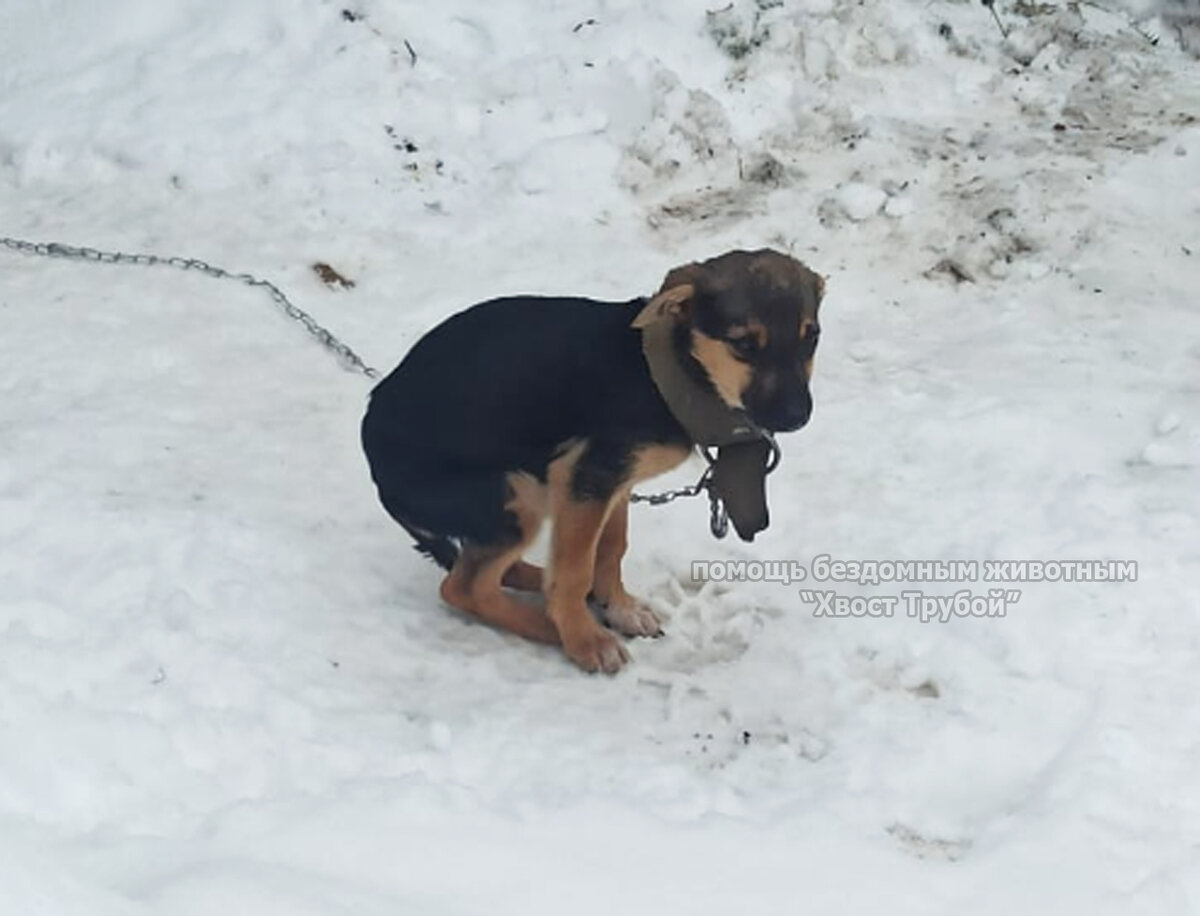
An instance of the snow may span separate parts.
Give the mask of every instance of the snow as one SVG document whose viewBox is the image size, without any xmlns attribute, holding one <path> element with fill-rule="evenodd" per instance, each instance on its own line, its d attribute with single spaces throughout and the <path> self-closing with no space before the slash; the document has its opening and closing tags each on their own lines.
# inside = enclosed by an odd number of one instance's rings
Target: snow
<svg viewBox="0 0 1200 916">
<path fill-rule="evenodd" d="M 517 291 L 623 297 L 651 292 L 670 266 L 739 246 L 788 249 L 828 277 L 812 424 L 785 441 L 785 463 L 771 479 L 772 525 L 753 545 L 709 539 L 703 505 L 635 509 L 628 579 L 667 619 L 667 638 L 629 644 L 635 663 L 615 679 L 584 677 L 555 652 L 488 631 L 438 607 L 437 574 L 377 507 L 356 438 L 368 380 L 342 370 L 257 290 L 180 271 L 48 261 L 0 250 L 0 909 L 3 914 L 277 913 L 688 912 L 1194 914 L 1200 907 L 1200 319 L 1194 296 L 1200 276 L 1200 76 L 1171 15 L 1141 21 L 1163 39 L 1152 47 L 1115 7 L 998 4 L 1008 41 L 980 4 L 738 0 L 725 11 L 679 2 L 362 2 L 349 7 L 313 0 L 0 0 L 0 235 L 193 257 L 271 278 L 373 364 L 388 369 L 427 327 L 479 298 Z M 1136 561 L 1136 582 L 692 582 L 693 561 L 812 561 Z M 1004 617 L 816 616 L 799 587 L 858 599 L 1018 590 Z M 329 263 L 357 285 L 334 291 L 312 275 L 312 262 Z"/>
<path fill-rule="evenodd" d="M 887 194 L 880 189 L 860 182 L 850 182 L 839 189 L 838 200 L 845 215 L 855 222 L 861 222 L 879 213 L 887 201 Z"/>
</svg>

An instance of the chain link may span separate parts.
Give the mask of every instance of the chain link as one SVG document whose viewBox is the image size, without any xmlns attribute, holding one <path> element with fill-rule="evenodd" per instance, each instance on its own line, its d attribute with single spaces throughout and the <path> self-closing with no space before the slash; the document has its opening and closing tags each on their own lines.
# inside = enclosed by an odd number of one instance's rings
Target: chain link
<svg viewBox="0 0 1200 916">
<path fill-rule="evenodd" d="M 658 506 L 668 504 L 679 498 L 688 498 L 697 496 L 708 489 L 711 483 L 712 471 L 711 465 L 695 484 L 655 494 L 631 494 L 630 501 L 636 503 L 645 503 L 652 506 Z"/>
<path fill-rule="evenodd" d="M 714 460 L 706 449 L 703 454 L 708 465 L 700 478 L 694 484 L 684 487 L 653 494 L 644 494 L 632 493 L 629 500 L 634 503 L 645 503 L 651 506 L 660 506 L 670 503 L 679 498 L 691 498 L 706 492 L 710 505 L 710 530 L 714 537 L 721 539 L 727 534 L 729 522 L 727 511 L 722 501 L 716 494 L 712 487 L 712 480 L 714 473 Z"/>
<path fill-rule="evenodd" d="M 301 325 L 316 340 L 346 365 L 371 379 L 379 378 L 379 372 L 366 364 L 357 353 L 333 334 L 308 313 L 293 303 L 280 288 L 271 282 L 248 273 L 234 273 L 196 258 L 105 251 L 87 247 L 77 247 L 56 243 L 35 242 L 0 236 L 0 245 L 19 253 L 34 256 L 110 264 L 120 264 L 153 267 L 163 266 L 185 271 L 195 271 L 216 279 L 238 282 L 248 286 L 265 290 L 287 316 Z"/>
<path fill-rule="evenodd" d="M 713 489 L 712 482 L 715 471 L 715 457 L 710 448 L 702 447 L 700 451 L 708 465 L 696 484 L 655 494 L 644 495 L 635 493 L 630 495 L 630 501 L 636 503 L 645 503 L 652 506 L 664 505 L 680 498 L 691 498 L 706 492 L 710 506 L 710 531 L 716 539 L 723 539 L 728 532 L 729 518 L 727 509 L 723 501 Z M 756 427 L 757 431 L 769 442 L 770 450 L 765 470 L 768 475 L 776 469 L 781 461 L 782 453 L 775 436 L 769 431 Z"/>
</svg>

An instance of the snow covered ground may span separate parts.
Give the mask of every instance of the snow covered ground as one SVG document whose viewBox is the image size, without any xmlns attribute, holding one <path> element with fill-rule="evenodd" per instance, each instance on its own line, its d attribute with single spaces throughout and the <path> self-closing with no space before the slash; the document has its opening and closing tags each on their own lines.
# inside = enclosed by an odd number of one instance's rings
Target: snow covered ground
<svg viewBox="0 0 1200 916">
<path fill-rule="evenodd" d="M 616 679 L 583 676 L 556 653 L 478 627 L 437 606 L 437 574 L 377 507 L 356 438 L 368 380 L 342 370 L 258 291 L 179 271 L 69 263 L 0 252 L 0 910 L 30 916 L 689 912 L 1196 914 L 1200 909 L 1200 73 L 1171 21 L 1144 19 L 1154 47 L 1118 12 L 1061 3 L 997 3 L 1009 41 L 979 3 L 737 0 L 723 10 L 686 2 L 199 0 L 0 0 L 0 235 L 192 257 L 270 277 L 378 367 L 390 368 L 425 328 L 478 298 L 517 291 L 625 297 L 651 292 L 669 267 L 733 247 L 779 246 L 829 276 L 812 425 L 786 441 L 784 466 L 771 479 L 773 526 L 752 545 L 710 539 L 702 504 L 635 510 L 629 578 L 669 620 L 666 639 L 630 645 L 636 661 Z M 693 561 L 794 560 L 808 569 L 818 559 L 977 562 L 980 574 L 966 582 L 691 582 Z M 801 587 L 852 599 L 996 589 L 1019 590 L 1003 617 L 851 617 L 816 616 Z M 986 561 L 1108 560 L 1137 563 L 1136 582 L 984 582 Z M 309 269 L 326 261 L 357 285 L 333 291 Z"/>
</svg>

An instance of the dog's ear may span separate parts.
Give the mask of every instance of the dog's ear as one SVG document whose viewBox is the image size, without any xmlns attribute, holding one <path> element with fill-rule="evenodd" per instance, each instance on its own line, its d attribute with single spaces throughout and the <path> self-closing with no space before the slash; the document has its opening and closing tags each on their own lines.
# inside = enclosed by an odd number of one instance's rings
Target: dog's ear
<svg viewBox="0 0 1200 916">
<path fill-rule="evenodd" d="M 668 272 L 659 291 L 661 293 L 682 285 L 690 285 L 694 288 L 702 287 L 706 274 L 704 266 L 698 263 L 692 262 L 675 268 Z"/>
<path fill-rule="evenodd" d="M 631 326 L 641 328 L 669 315 L 679 316 L 685 313 L 687 304 L 695 294 L 695 287 L 689 283 L 684 283 L 663 290 L 652 298 L 637 316 Z"/>
<path fill-rule="evenodd" d="M 634 327 L 640 328 L 669 315 L 680 316 L 686 312 L 688 303 L 694 297 L 702 279 L 703 267 L 695 262 L 672 269 L 667 275 L 659 291 L 639 314 L 633 323 Z"/>
<path fill-rule="evenodd" d="M 690 282 L 666 287 L 652 298 L 637 316 L 631 326 L 641 328 L 658 320 L 670 316 L 680 316 L 686 313 L 688 303 L 695 294 L 695 288 Z"/>
<path fill-rule="evenodd" d="M 819 274 L 815 274 L 816 278 L 817 300 L 819 304 L 823 299 L 825 293 L 826 281 L 825 277 Z"/>
</svg>

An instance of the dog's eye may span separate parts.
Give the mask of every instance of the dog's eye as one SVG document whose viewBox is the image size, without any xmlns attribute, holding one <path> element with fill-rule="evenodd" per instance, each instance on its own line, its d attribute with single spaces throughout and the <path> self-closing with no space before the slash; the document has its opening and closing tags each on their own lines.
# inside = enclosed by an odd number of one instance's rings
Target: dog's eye
<svg viewBox="0 0 1200 916">
<path fill-rule="evenodd" d="M 739 358 L 747 359 L 753 356 L 758 350 L 758 343 L 754 336 L 747 334 L 747 335 L 735 338 L 731 338 L 726 341 L 730 347 Z"/>
<path fill-rule="evenodd" d="M 806 328 L 802 337 L 803 344 L 809 349 L 815 349 L 819 341 L 820 333 L 819 327 L 815 324 L 809 324 Z"/>
</svg>

